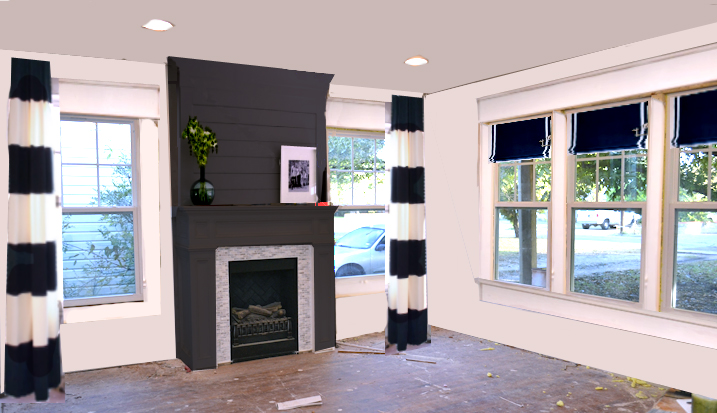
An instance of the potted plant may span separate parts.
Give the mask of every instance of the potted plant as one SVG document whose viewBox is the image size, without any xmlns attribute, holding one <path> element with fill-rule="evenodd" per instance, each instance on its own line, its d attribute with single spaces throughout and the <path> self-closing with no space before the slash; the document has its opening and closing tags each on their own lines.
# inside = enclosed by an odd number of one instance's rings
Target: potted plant
<svg viewBox="0 0 717 413">
<path fill-rule="evenodd" d="M 195 117 L 190 117 L 186 127 L 182 133 L 182 138 L 188 140 L 191 155 L 195 156 L 200 169 L 200 176 L 199 180 L 193 183 L 190 192 L 190 199 L 194 205 L 210 205 L 214 198 L 214 188 L 210 181 L 205 179 L 205 167 L 207 163 L 208 153 L 218 151 L 218 145 L 215 134 L 210 128 L 201 126 Z"/>
</svg>

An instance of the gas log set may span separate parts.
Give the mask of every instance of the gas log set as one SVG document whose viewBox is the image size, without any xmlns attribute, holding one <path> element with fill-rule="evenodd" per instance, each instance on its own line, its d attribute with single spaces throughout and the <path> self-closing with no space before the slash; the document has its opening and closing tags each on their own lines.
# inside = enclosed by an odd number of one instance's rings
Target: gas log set
<svg viewBox="0 0 717 413">
<path fill-rule="evenodd" d="M 233 346 L 249 344 L 264 340 L 281 339 L 292 339 L 292 322 L 291 317 L 286 317 L 286 310 L 283 309 L 280 302 L 276 302 L 266 305 L 249 305 L 247 309 L 235 307 L 231 308 Z"/>
</svg>

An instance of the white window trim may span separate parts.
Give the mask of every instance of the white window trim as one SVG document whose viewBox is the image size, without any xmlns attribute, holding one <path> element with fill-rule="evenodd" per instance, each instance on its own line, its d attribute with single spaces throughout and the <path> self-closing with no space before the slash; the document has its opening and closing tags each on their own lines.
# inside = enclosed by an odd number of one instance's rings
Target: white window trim
<svg viewBox="0 0 717 413">
<path fill-rule="evenodd" d="M 532 159 L 530 164 L 535 172 L 538 162 L 542 161 L 551 165 L 551 201 L 544 202 L 538 201 L 500 201 L 500 190 L 498 182 L 500 178 L 500 166 L 520 165 L 520 160 L 516 161 L 496 162 L 497 163 L 488 162 L 493 170 L 493 200 L 492 204 L 493 228 L 492 248 L 493 264 L 491 271 L 491 277 L 486 279 L 499 283 L 508 283 L 510 282 L 497 280 L 499 270 L 497 259 L 498 250 L 496 246 L 499 216 L 496 211 L 500 208 L 529 209 L 545 209 L 547 212 L 548 224 L 547 247 L 546 287 L 541 287 L 517 283 L 510 283 L 511 284 L 519 285 L 526 288 L 550 291 L 553 277 L 547 275 L 552 273 L 552 235 L 553 231 L 552 222 L 552 186 L 553 182 L 552 169 L 552 159 L 553 155 L 551 146 L 551 158 L 544 158 Z M 549 113 L 515 119 L 510 121 L 519 121 L 543 118 L 552 115 Z M 492 146 L 492 131 L 489 131 L 491 139 L 490 147 L 486 153 L 490 153 Z M 486 124 L 490 128 L 494 125 L 508 122 L 497 122 Z M 533 195 L 537 194 L 535 188 L 533 188 Z M 550 138 L 552 145 L 552 135 Z M 553 127 L 551 123 L 551 132 Z M 537 179 L 536 175 L 533 180 Z"/>
<path fill-rule="evenodd" d="M 155 120 L 141 119 L 139 123 L 139 151 L 142 155 L 139 163 L 141 184 L 140 189 L 142 202 L 139 206 L 140 214 L 142 218 L 141 224 L 142 240 L 139 253 L 142 257 L 142 263 L 135 262 L 136 268 L 139 264 L 143 275 L 142 284 L 144 291 L 143 301 L 64 308 L 64 323 L 69 324 L 105 320 L 155 316 L 161 315 L 161 281 L 159 275 L 161 269 L 160 260 L 160 211 L 158 207 L 160 194 L 159 177 L 161 177 L 158 161 L 159 155 L 160 130 Z"/>
<path fill-rule="evenodd" d="M 479 269 L 475 281 L 480 287 L 480 300 L 572 319 L 717 349 L 717 316 L 676 309 L 666 311 L 664 284 L 667 280 L 666 260 L 670 258 L 663 248 L 664 238 L 668 235 L 664 225 L 671 225 L 667 216 L 669 206 L 662 202 L 663 196 L 670 196 L 669 180 L 665 180 L 669 119 L 664 94 L 686 91 L 717 85 L 714 73 L 714 60 L 717 50 L 711 49 L 616 69 L 479 100 L 478 191 Z M 613 106 L 633 99 L 650 100 L 647 200 L 643 213 L 643 276 L 641 282 L 641 301 L 639 306 L 623 305 L 619 300 L 569 293 L 568 226 L 568 183 L 570 159 L 567 154 L 568 119 L 565 113 L 599 105 Z M 493 231 L 494 215 L 493 199 L 495 172 L 485 154 L 490 153 L 490 124 L 524 118 L 546 112 L 553 106 L 553 127 L 552 158 L 553 164 L 552 209 L 552 282 L 549 290 L 492 280 L 494 237 Z"/>
<path fill-rule="evenodd" d="M 135 293 L 109 296 L 101 296 L 89 298 L 64 298 L 64 308 L 104 304 L 143 301 L 144 295 L 142 252 L 141 214 L 140 210 L 141 202 L 141 184 L 139 138 L 139 119 L 132 119 L 102 116 L 81 115 L 61 114 L 60 121 L 77 121 L 103 123 L 129 124 L 131 128 L 132 184 L 133 198 L 131 207 L 66 207 L 62 206 L 62 214 L 68 213 L 79 214 L 125 212 L 132 212 L 133 216 L 135 268 Z M 59 193 L 64 194 L 61 186 Z"/>
<path fill-rule="evenodd" d="M 567 183 L 566 228 L 565 234 L 566 250 L 565 264 L 566 269 L 564 282 L 566 286 L 565 294 L 578 297 L 587 300 L 605 301 L 616 307 L 633 308 L 644 308 L 645 281 L 647 264 L 646 230 L 652 223 L 652 219 L 648 220 L 646 214 L 648 201 L 599 202 L 597 198 L 600 194 L 596 185 L 596 201 L 576 201 L 575 196 L 575 184 L 578 159 L 576 155 L 571 155 L 566 152 L 567 162 L 567 170 L 566 179 Z M 634 302 L 580 293 L 572 291 L 574 251 L 572 247 L 574 227 L 572 211 L 576 209 L 622 209 L 640 209 L 643 216 L 643 221 L 641 239 L 641 257 L 639 298 L 638 302 Z M 578 109 L 564 111 L 567 121 L 567 130 L 568 134 L 559 138 L 570 142 L 569 134 L 572 130 L 572 114 L 586 111 L 602 109 L 649 101 L 652 103 L 650 99 L 641 98 L 615 102 L 593 106 L 582 107 Z M 648 128 L 648 149 L 655 143 L 656 133 Z M 648 164 L 648 175 L 652 168 L 650 161 L 650 151 L 648 150 L 647 158 Z M 599 160 L 610 159 L 597 157 L 592 159 L 599 165 Z M 662 168 L 662 160 L 658 160 L 657 169 Z M 653 115 L 652 106 L 648 106 L 649 115 Z M 647 190 L 648 194 L 651 181 L 648 176 Z M 651 124 L 652 118 L 648 117 Z"/>
<path fill-rule="evenodd" d="M 679 201 L 679 159 L 681 148 L 675 148 L 669 145 L 666 155 L 666 160 L 664 214 L 664 221 L 665 229 L 662 240 L 664 247 L 664 253 L 662 259 L 662 263 L 664 270 L 664 282 L 662 290 L 660 311 L 667 314 L 692 318 L 711 323 L 717 316 L 710 314 L 672 307 L 673 298 L 675 259 L 675 246 L 676 238 L 674 230 L 677 210 L 717 210 L 717 202 L 713 201 L 697 202 L 685 202 Z M 671 139 L 675 124 L 674 113 L 674 97 L 710 90 L 717 90 L 715 87 L 709 87 L 690 90 L 666 95 L 666 112 L 668 116 L 667 123 L 667 140 Z M 713 154 L 717 153 L 717 149 L 709 149 Z M 715 162 L 714 155 L 711 162 Z"/>
<path fill-rule="evenodd" d="M 386 278 L 385 274 L 368 274 L 368 275 L 344 277 L 339 277 L 335 278 L 335 298 L 341 298 L 381 293 L 385 292 L 386 284 Z M 326 140 L 327 150 L 327 193 L 330 195 L 331 168 L 329 166 L 329 152 L 328 148 L 330 137 L 337 131 L 342 131 L 350 133 L 354 136 L 362 138 L 380 139 L 385 140 L 385 132 L 381 131 L 339 128 L 335 127 L 327 127 L 327 136 Z M 338 209 L 374 209 L 383 207 L 386 208 L 386 205 L 340 205 Z M 386 182 L 390 185 L 390 176 L 388 171 L 384 170 Z M 352 150 L 352 171 L 353 169 L 353 148 Z M 377 168 L 374 172 L 378 172 Z"/>
</svg>

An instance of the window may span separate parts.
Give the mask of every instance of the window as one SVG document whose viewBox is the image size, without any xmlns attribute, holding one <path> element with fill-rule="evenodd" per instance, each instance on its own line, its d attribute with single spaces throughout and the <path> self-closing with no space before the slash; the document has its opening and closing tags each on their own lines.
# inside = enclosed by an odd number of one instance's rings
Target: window
<svg viewBox="0 0 717 413">
<path fill-rule="evenodd" d="M 328 147 L 330 178 L 330 194 L 332 203 L 340 205 L 336 213 L 334 223 L 335 233 L 334 270 L 337 278 L 353 276 L 380 275 L 385 274 L 385 226 L 386 222 L 385 205 L 388 201 L 388 182 L 386 169 L 386 151 L 383 132 L 370 132 L 329 129 Z"/>
<path fill-rule="evenodd" d="M 574 168 L 568 187 L 568 205 L 571 220 L 570 245 L 570 288 L 572 292 L 639 303 L 642 265 L 642 211 L 645 206 L 647 182 L 647 101 L 601 108 L 588 108 L 572 114 L 570 128 L 572 143 L 570 150 Z"/>
<path fill-rule="evenodd" d="M 384 133 L 355 132 L 336 130 L 330 130 L 328 146 L 329 152 L 329 159 L 331 199 L 334 204 L 345 205 L 384 205 L 388 201 L 384 198 L 388 192 L 386 173 L 386 150 L 384 146 Z"/>
<path fill-rule="evenodd" d="M 717 121 L 717 81 L 712 74 L 697 78 L 683 68 L 709 65 L 716 53 L 712 50 L 653 62 L 478 99 L 479 131 L 477 186 L 470 187 L 472 177 L 460 180 L 463 189 L 478 197 L 474 215 L 460 221 L 477 222 L 476 233 L 460 228 L 469 250 L 479 300 L 716 349 L 715 330 L 717 326 Z M 540 235 L 535 244 L 518 245 L 519 234 L 504 213 L 541 208 L 531 190 L 525 196 L 520 189 L 521 164 L 540 165 L 540 157 L 506 159 L 496 147 L 505 141 L 494 127 L 521 122 L 542 112 L 551 115 L 552 130 L 550 146 L 551 183 L 549 201 L 545 202 L 548 218 L 546 288 L 538 288 L 515 268 L 541 267 Z M 523 147 L 520 136 L 511 138 L 505 147 Z M 525 182 L 534 182 L 526 172 Z M 467 173 L 469 168 L 453 168 Z"/>
<path fill-rule="evenodd" d="M 551 168 L 549 148 L 550 132 L 550 116 L 493 126 L 493 148 L 490 160 L 497 162 L 497 186 L 498 192 L 495 207 L 495 280 L 547 288 L 549 268 L 549 215 L 548 211 L 551 189 Z"/>
<path fill-rule="evenodd" d="M 63 271 L 65 306 L 72 306 L 131 301 L 142 300 L 142 285 L 137 263 L 138 239 L 138 197 L 137 154 L 135 138 L 136 124 L 131 121 L 62 116 L 61 120 L 62 198 L 63 225 L 62 229 Z"/>
<path fill-rule="evenodd" d="M 712 114 L 717 106 L 717 90 L 707 91 L 687 92 L 673 96 L 669 100 L 670 104 L 672 140 L 673 147 L 669 151 L 667 164 L 669 196 L 666 211 L 666 248 L 668 259 L 666 267 L 666 295 L 664 299 L 668 306 L 666 310 L 684 310 L 707 314 L 717 314 L 717 143 L 717 137 L 714 133 L 715 120 Z"/>
</svg>

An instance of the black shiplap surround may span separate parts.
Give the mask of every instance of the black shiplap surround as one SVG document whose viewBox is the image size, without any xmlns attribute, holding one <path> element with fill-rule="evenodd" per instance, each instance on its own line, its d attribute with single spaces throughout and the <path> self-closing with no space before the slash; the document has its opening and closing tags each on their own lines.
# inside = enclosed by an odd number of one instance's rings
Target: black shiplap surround
<svg viewBox="0 0 717 413">
<path fill-rule="evenodd" d="M 217 247 L 309 244 L 314 248 L 314 294 L 315 350 L 335 346 L 335 282 L 333 268 L 333 215 L 337 207 L 318 207 L 311 205 L 277 205 L 279 198 L 281 145 L 317 147 L 315 174 L 325 170 L 327 157 L 325 113 L 329 84 L 334 75 L 173 57 L 168 57 L 168 94 L 172 188 L 172 204 L 174 208 L 175 312 L 177 354 L 192 370 L 216 367 L 215 251 Z M 216 195 L 212 206 L 191 206 L 189 187 L 200 176 L 196 159 L 190 155 L 187 142 L 180 136 L 190 116 L 197 116 L 200 123 L 211 128 L 216 134 L 220 150 L 208 156 L 205 177 L 215 185 Z M 317 174 L 317 193 L 321 194 L 323 181 Z"/>
<path fill-rule="evenodd" d="M 216 134 L 220 152 L 209 154 L 205 176 L 214 184 L 216 191 L 213 205 L 234 204 L 266 204 L 279 202 L 280 156 L 282 145 L 316 147 L 316 157 L 317 195 L 322 193 L 320 174 L 325 170 L 327 157 L 325 113 L 328 90 L 333 75 L 237 64 L 168 57 L 169 98 L 172 170 L 172 201 L 174 206 L 190 205 L 189 186 L 200 177 L 196 159 L 190 155 L 187 142 L 180 136 L 190 117 L 197 116 L 200 123 L 211 128 Z"/>
</svg>

